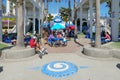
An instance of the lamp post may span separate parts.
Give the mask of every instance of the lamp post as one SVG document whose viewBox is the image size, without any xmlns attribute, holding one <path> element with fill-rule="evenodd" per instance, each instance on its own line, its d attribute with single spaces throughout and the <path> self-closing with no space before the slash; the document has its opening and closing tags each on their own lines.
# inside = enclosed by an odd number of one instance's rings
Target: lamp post
<svg viewBox="0 0 120 80">
<path fill-rule="evenodd" d="M 0 41 L 2 41 L 2 0 L 0 0 Z"/>
</svg>

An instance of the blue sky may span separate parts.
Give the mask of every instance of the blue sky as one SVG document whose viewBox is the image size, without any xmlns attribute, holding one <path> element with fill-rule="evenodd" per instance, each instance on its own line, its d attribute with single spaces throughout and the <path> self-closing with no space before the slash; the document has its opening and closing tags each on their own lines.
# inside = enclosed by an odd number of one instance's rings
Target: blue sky
<svg viewBox="0 0 120 80">
<path fill-rule="evenodd" d="M 6 0 L 3 0 L 3 4 L 6 5 Z"/>
<path fill-rule="evenodd" d="M 55 13 L 57 13 L 59 8 L 64 7 L 68 8 L 66 7 L 68 7 L 68 2 L 67 1 L 69 0 L 63 0 L 62 2 L 57 4 L 54 2 L 50 2 L 49 5 L 49 13 L 57 14 Z M 104 4 L 101 4 L 100 9 L 101 10 L 100 13 L 101 16 L 108 16 L 108 12 L 109 8 L 104 6 L 106 6 L 106 3 L 102 3 Z M 74 1 L 73 3 L 74 0 L 71 0 L 71 8 L 73 8 L 73 5 Z M 4 6 L 6 2 L 6 1 L 7 0 L 3 0 Z M 78 1 L 80 0 L 75 0 L 77 1 Z"/>
<path fill-rule="evenodd" d="M 109 9 L 110 8 L 106 7 L 106 3 L 102 3 L 104 4 L 101 4 L 100 9 L 101 10 L 100 13 L 101 16 L 108 16 L 108 13 Z"/>
<path fill-rule="evenodd" d="M 49 5 L 49 13 L 53 13 L 56 14 L 59 8 L 62 7 L 66 7 L 67 9 L 68 5 L 68 2 L 66 2 L 67 0 L 65 2 L 65 0 L 61 3 L 58 3 L 58 5 L 54 2 L 50 2 Z M 102 3 L 104 4 L 101 4 L 100 9 L 101 10 L 100 13 L 101 16 L 108 16 L 108 12 L 109 8 L 107 6 L 106 8 L 106 3 Z M 70 0 L 72 1 L 71 4 L 71 8 L 73 8 L 73 4 L 74 2 L 73 1 L 75 0 Z"/>
</svg>

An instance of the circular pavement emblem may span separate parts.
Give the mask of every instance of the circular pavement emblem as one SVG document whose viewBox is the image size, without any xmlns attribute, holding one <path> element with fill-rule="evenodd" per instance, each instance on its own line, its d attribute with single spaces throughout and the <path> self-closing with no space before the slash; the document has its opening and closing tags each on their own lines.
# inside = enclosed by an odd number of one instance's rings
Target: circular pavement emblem
<svg viewBox="0 0 120 80">
<path fill-rule="evenodd" d="M 61 61 L 53 61 L 55 62 L 51 62 L 49 63 L 44 65 L 41 70 L 43 73 L 49 76 L 57 78 L 66 77 L 72 75 L 78 71 L 78 70 L 77 66 L 69 62 Z"/>
</svg>

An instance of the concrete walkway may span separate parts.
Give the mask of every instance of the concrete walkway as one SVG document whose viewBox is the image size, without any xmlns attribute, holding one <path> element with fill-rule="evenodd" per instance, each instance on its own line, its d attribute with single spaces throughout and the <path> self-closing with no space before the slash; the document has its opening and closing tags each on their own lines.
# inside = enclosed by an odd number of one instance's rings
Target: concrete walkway
<svg viewBox="0 0 120 80">
<path fill-rule="evenodd" d="M 39 58 L 38 55 L 35 55 L 35 56 L 23 59 L 21 59 L 15 60 L 17 59 L 11 60 L 0 60 L 0 66 L 3 66 L 3 70 L 4 71 L 0 72 L 0 80 L 120 80 L 120 68 L 119 68 L 116 66 L 120 64 L 120 59 L 112 58 L 95 58 L 86 56 L 81 53 L 82 48 L 80 45 L 79 48 L 76 44 L 77 48 L 73 47 L 75 46 L 70 47 L 70 50 L 68 51 L 71 51 L 72 48 L 73 50 L 72 52 L 68 52 L 64 51 L 60 53 L 60 51 L 52 52 L 52 49 L 50 52 L 48 55 L 44 55 L 42 59 Z M 78 67 L 78 72 L 70 76 L 62 78 L 57 78 L 51 77 L 41 72 L 42 66 L 50 62 L 54 62 L 52 61 L 63 61 L 70 62 L 74 64 Z M 51 48 L 53 49 L 55 48 Z"/>
</svg>

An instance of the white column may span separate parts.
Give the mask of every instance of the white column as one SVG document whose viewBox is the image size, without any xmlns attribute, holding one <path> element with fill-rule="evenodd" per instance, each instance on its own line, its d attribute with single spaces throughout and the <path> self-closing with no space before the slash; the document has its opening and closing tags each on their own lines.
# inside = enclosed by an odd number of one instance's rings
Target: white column
<svg viewBox="0 0 120 80">
<path fill-rule="evenodd" d="M 94 19 L 93 14 L 93 0 L 89 0 L 89 4 L 90 16 L 90 37 L 92 40 L 92 32 L 93 20 Z"/>
<path fill-rule="evenodd" d="M 112 17 L 111 15 L 112 19 L 111 29 L 112 27 L 111 31 L 112 29 L 112 40 L 114 41 L 118 41 L 118 36 L 119 32 L 118 34 L 119 30 L 119 8 L 120 10 L 119 5 L 119 0 L 112 0 L 112 15 L 111 13 Z"/>
<path fill-rule="evenodd" d="M 26 15 L 27 17 L 26 12 L 26 0 L 24 0 L 24 36 L 26 33 Z"/>
<path fill-rule="evenodd" d="M 38 20 L 39 22 L 38 23 L 39 27 L 38 30 L 39 28 L 38 32 L 40 35 L 41 31 L 40 33 L 41 29 L 41 23 L 40 22 L 42 10 L 41 6 L 41 2 L 39 0 L 39 15 L 38 13 L 39 17 Z"/>
<path fill-rule="evenodd" d="M 10 21 L 8 17 L 8 33 L 10 33 L 10 28 L 9 30 L 10 25 L 9 27 L 9 21 Z"/>
<path fill-rule="evenodd" d="M 36 31 L 35 30 L 35 18 L 36 12 L 34 4 L 33 7 L 33 35 Z"/>
<path fill-rule="evenodd" d="M 10 1 L 8 0 L 6 0 L 6 10 L 7 16 L 9 14 L 10 10 Z"/>
<path fill-rule="evenodd" d="M 82 25 L 83 23 L 82 18 L 83 18 L 82 15 L 82 10 L 83 12 L 82 7 L 81 5 L 80 10 L 80 34 L 82 31 Z"/>
<path fill-rule="evenodd" d="M 18 20 L 19 22 L 18 17 L 18 9 L 17 7 L 15 13 L 16 11 L 15 15 L 16 13 L 16 33 L 18 30 Z"/>
<path fill-rule="evenodd" d="M 0 41 L 2 41 L 2 0 L 0 0 Z"/>
<path fill-rule="evenodd" d="M 38 32 L 40 35 L 40 30 L 41 32 L 40 28 L 41 24 L 40 23 L 40 14 L 41 12 L 39 8 L 39 12 L 38 17 L 39 15 L 38 22 L 38 30 L 39 28 Z"/>
</svg>

